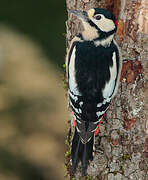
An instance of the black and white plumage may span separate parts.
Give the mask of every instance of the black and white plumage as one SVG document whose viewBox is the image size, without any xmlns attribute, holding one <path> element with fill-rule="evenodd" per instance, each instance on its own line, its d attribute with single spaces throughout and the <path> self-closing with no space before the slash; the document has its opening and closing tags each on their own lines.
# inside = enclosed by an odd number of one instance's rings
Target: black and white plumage
<svg viewBox="0 0 148 180">
<path fill-rule="evenodd" d="M 79 161 L 83 162 L 82 163 L 82 174 L 84 175 L 86 171 L 89 160 L 93 159 L 92 153 L 93 153 L 94 134 L 97 127 L 102 117 L 108 108 L 112 98 L 113 98 L 117 91 L 121 69 L 121 65 L 122 67 L 120 52 L 117 44 L 113 38 L 115 33 L 117 29 L 115 16 L 110 12 L 104 9 L 97 8 L 91 9 L 86 12 L 84 11 L 79 11 L 71 10 L 71 12 L 79 18 L 82 22 L 84 27 L 84 31 L 82 32 L 73 39 L 71 43 L 70 48 L 67 54 L 66 62 L 68 83 L 69 104 L 73 112 L 74 119 L 76 120 L 76 124 L 75 131 L 72 143 L 72 151 L 71 149 L 73 171 L 75 171 Z"/>
</svg>

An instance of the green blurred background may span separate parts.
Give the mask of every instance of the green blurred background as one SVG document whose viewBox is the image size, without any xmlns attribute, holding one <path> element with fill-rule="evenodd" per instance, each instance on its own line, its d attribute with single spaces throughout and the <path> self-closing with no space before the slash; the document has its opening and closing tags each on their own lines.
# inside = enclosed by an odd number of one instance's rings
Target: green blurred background
<svg viewBox="0 0 148 180">
<path fill-rule="evenodd" d="M 67 15 L 66 10 L 66 5 L 64 0 L 48 0 L 40 1 L 42 0 L 37 1 L 31 0 L 12 0 L 14 1 L 6 0 L 1 0 L 0 5 L 0 22 L 5 23 L 9 25 L 11 25 L 16 28 L 23 33 L 30 36 L 40 44 L 44 50 L 44 54 L 45 52 L 51 59 L 55 63 L 59 65 L 60 66 L 63 62 L 65 51 L 65 36 L 64 38 L 65 30 L 65 23 Z"/>
<path fill-rule="evenodd" d="M 26 0 L 1 0 L 0 5 L 0 180 L 64 180 L 64 154 L 65 148 L 64 141 L 66 133 L 66 125 L 68 118 L 67 106 L 65 94 L 63 87 L 62 80 L 63 73 L 62 70 L 62 65 L 65 59 L 65 22 L 67 17 L 65 1 L 63 0 L 46 0 L 42 1 Z"/>
</svg>

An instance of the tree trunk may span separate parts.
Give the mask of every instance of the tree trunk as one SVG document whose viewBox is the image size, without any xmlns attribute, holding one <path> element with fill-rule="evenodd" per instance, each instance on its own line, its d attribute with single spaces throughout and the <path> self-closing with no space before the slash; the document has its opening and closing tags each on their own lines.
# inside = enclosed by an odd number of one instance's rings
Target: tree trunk
<svg viewBox="0 0 148 180">
<path fill-rule="evenodd" d="M 106 120 L 101 124 L 99 134 L 96 140 L 96 150 L 94 158 L 90 164 L 87 171 L 88 175 L 85 179 L 102 180 L 148 180 L 148 0 L 122 0 L 120 3 L 120 0 L 67 0 L 67 9 L 78 9 L 85 10 L 96 7 L 103 7 L 113 12 L 119 20 L 118 29 L 116 38 L 121 48 L 123 59 L 123 67 L 121 75 L 121 82 L 117 96 L 113 99 L 109 109 L 107 112 Z M 69 47 L 69 43 L 74 36 L 82 29 L 80 21 L 72 15 L 68 14 L 67 29 L 67 47 Z M 68 158 L 66 163 L 70 180 L 73 176 L 71 173 L 71 163 L 70 158 Z M 75 175 L 74 179 L 80 179 L 81 175 L 81 171 L 78 169 Z"/>
</svg>

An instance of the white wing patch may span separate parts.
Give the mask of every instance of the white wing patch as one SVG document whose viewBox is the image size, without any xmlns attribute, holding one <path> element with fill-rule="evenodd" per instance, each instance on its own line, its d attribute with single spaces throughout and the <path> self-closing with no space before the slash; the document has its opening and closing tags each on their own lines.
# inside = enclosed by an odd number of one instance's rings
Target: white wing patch
<svg viewBox="0 0 148 180">
<path fill-rule="evenodd" d="M 102 105 L 106 105 L 105 104 L 110 102 L 111 98 L 104 98 L 103 102 L 102 103 L 98 103 L 97 106 L 97 107 L 101 107 Z"/>
<path fill-rule="evenodd" d="M 82 100 L 79 104 L 80 104 L 81 107 L 83 104 Z"/>
<path fill-rule="evenodd" d="M 97 106 L 97 107 L 101 107 L 102 105 L 102 103 L 98 103 Z"/>
<path fill-rule="evenodd" d="M 101 114 L 102 115 L 106 112 L 104 111 L 98 111 L 100 112 L 96 112 L 96 114 L 99 118 Z"/>
<path fill-rule="evenodd" d="M 81 95 L 79 91 L 78 90 L 76 81 L 75 76 L 75 59 L 76 47 L 74 47 L 72 53 L 70 60 L 68 71 L 69 73 L 69 88 L 71 91 L 72 92 L 76 95 Z"/>
<path fill-rule="evenodd" d="M 103 92 L 103 97 L 107 99 L 112 95 L 114 90 L 115 84 L 117 73 L 116 57 L 116 53 L 114 52 L 112 58 L 113 62 L 113 66 L 111 67 L 110 68 L 110 80 L 109 80 L 107 84 L 106 82 L 105 89 L 104 87 L 102 94 Z"/>
</svg>

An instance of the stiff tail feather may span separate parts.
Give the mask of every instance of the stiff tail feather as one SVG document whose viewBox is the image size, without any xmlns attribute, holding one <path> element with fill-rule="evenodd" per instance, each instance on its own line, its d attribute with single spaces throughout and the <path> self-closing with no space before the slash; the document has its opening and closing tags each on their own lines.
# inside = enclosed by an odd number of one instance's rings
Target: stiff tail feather
<svg viewBox="0 0 148 180">
<path fill-rule="evenodd" d="M 82 164 L 82 175 L 84 176 L 86 173 L 87 168 L 89 161 L 93 159 L 93 149 L 94 137 L 92 137 L 90 141 L 85 144 L 82 143 L 80 139 L 80 136 L 79 136 L 77 131 L 75 127 L 75 132 L 72 143 L 72 148 L 71 152 L 72 158 L 72 170 L 74 173 L 76 169 L 79 162 L 80 160 Z"/>
</svg>

